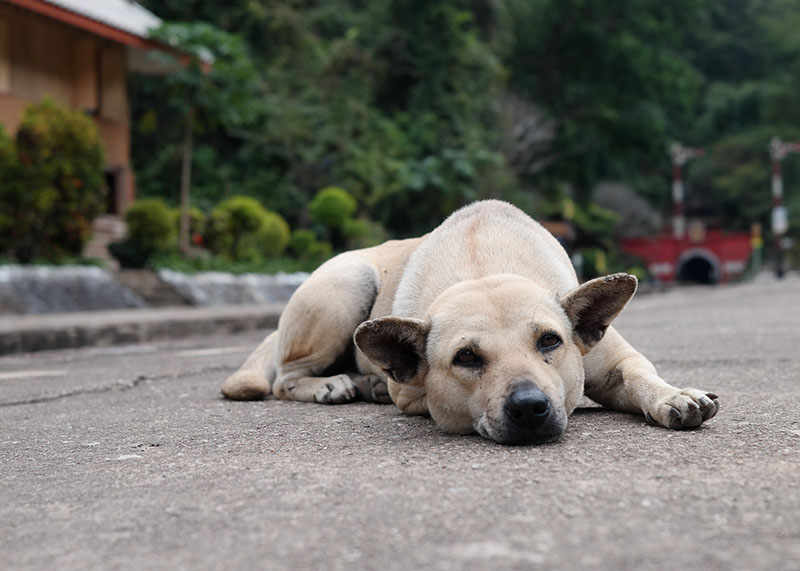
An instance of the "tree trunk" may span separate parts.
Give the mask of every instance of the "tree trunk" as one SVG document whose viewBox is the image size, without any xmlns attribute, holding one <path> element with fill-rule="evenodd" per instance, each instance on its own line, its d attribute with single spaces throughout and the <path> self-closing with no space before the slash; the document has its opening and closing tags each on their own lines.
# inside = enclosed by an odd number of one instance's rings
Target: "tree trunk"
<svg viewBox="0 0 800 571">
<path fill-rule="evenodd" d="M 180 194 L 180 211 L 179 234 L 179 242 L 180 250 L 183 255 L 188 255 L 190 250 L 190 218 L 189 214 L 190 202 L 191 172 L 193 148 L 193 127 L 196 107 L 192 106 L 187 113 L 185 120 L 185 128 L 184 139 L 182 147 L 182 164 Z"/>
</svg>

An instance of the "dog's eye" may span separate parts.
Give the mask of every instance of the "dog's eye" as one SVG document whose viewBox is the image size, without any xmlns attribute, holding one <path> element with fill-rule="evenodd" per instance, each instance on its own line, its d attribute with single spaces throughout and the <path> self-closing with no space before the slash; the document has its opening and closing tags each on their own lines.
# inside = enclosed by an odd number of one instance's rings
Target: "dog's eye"
<svg viewBox="0 0 800 571">
<path fill-rule="evenodd" d="M 538 347 L 540 351 L 549 351 L 554 349 L 561 345 L 562 341 L 558 335 L 551 333 L 547 333 L 540 338 L 538 342 Z"/>
<path fill-rule="evenodd" d="M 483 365 L 483 360 L 470 349 L 460 349 L 457 353 L 453 361 L 454 365 L 469 367 L 479 367 Z"/>
</svg>

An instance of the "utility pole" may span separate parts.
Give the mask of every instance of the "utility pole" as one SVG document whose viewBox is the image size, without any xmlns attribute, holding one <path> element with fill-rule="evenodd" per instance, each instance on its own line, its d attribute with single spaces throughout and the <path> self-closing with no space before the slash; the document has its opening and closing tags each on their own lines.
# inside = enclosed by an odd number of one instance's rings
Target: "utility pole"
<svg viewBox="0 0 800 571">
<path fill-rule="evenodd" d="M 683 166 L 687 163 L 689 159 L 703 155 L 705 151 L 701 148 L 688 148 L 683 146 L 679 143 L 673 143 L 670 149 L 673 171 L 672 191 L 673 205 L 673 217 L 672 221 L 673 233 L 674 238 L 679 240 L 684 238 L 686 231 L 685 204 L 685 197 L 682 172 Z"/>
<path fill-rule="evenodd" d="M 772 177 L 771 181 L 772 195 L 772 229 L 775 241 L 776 265 L 775 269 L 777 277 L 782 278 L 784 274 L 784 239 L 788 229 L 788 214 L 783 202 L 783 184 L 781 168 L 783 159 L 791 152 L 800 152 L 800 142 L 783 142 L 777 137 L 773 137 L 770 142 L 769 149 L 772 162 Z"/>
</svg>

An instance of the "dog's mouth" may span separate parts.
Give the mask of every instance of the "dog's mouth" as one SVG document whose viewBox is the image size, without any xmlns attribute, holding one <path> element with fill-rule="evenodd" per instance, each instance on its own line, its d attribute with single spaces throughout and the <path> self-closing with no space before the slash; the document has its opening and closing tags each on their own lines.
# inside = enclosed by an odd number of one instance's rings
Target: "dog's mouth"
<svg viewBox="0 0 800 571">
<path fill-rule="evenodd" d="M 561 420 L 560 415 L 551 413 L 546 421 L 535 427 L 521 427 L 513 423 L 505 422 L 498 422 L 485 412 L 474 422 L 474 430 L 482 437 L 506 445 L 536 445 L 556 442 L 561 438 L 566 428 L 566 416 Z"/>
</svg>

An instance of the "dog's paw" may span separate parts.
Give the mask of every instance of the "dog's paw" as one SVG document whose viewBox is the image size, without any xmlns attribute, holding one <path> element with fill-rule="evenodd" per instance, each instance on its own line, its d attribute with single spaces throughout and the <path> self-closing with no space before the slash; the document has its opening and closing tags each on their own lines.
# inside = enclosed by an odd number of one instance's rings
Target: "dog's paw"
<svg viewBox="0 0 800 571">
<path fill-rule="evenodd" d="M 719 399 L 714 393 L 707 393 L 694 389 L 683 389 L 657 402 L 651 410 L 645 412 L 646 419 L 650 424 L 659 425 L 674 429 L 694 428 L 716 415 L 719 409 Z"/>
<path fill-rule="evenodd" d="M 324 380 L 314 394 L 314 398 L 317 403 L 326 404 L 337 404 L 346 403 L 354 400 L 358 395 L 358 390 L 348 375 L 342 374 Z"/>
<path fill-rule="evenodd" d="M 384 404 L 391 404 L 392 402 L 386 382 L 383 378 L 378 375 L 373 374 L 369 375 L 354 375 L 352 379 L 356 386 L 362 399 L 369 402 Z"/>
</svg>

